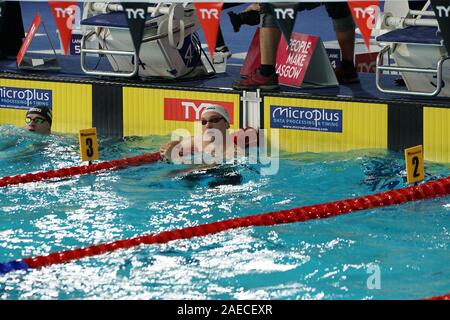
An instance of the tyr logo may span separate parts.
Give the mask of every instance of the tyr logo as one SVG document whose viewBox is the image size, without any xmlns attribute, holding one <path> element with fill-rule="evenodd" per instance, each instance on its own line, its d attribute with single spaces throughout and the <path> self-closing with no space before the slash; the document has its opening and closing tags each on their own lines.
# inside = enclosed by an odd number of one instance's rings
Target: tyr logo
<svg viewBox="0 0 450 320">
<path fill-rule="evenodd" d="M 62 8 L 58 7 L 54 9 L 57 17 L 59 18 L 63 18 L 70 17 L 75 14 L 78 8 L 77 6 L 70 6 L 66 8 Z"/>
<path fill-rule="evenodd" d="M 65 21 L 65 27 L 70 30 L 74 29 L 75 28 L 79 29 L 79 23 L 81 16 L 80 8 L 76 5 L 71 5 L 65 8 L 53 6 L 54 14 L 57 20 L 64 21 Z"/>
<path fill-rule="evenodd" d="M 224 107 L 227 111 L 229 115 L 230 119 L 230 124 L 234 124 L 233 118 L 234 102 L 217 101 L 186 99 L 168 98 L 164 98 L 164 120 L 182 121 L 191 122 L 200 121 L 203 110 L 209 105 L 214 104 L 218 104 Z"/>
<path fill-rule="evenodd" d="M 190 110 L 193 110 L 195 113 L 195 120 L 199 120 L 201 115 L 201 111 L 209 104 L 205 103 L 201 103 L 201 104 L 197 106 L 194 102 L 187 102 L 183 101 L 182 103 L 181 101 L 182 106 L 184 107 L 185 119 L 189 119 L 190 117 Z"/>
<path fill-rule="evenodd" d="M 288 17 L 293 20 L 294 18 L 294 9 L 290 8 L 283 9 L 281 8 L 274 8 L 274 11 L 276 15 L 277 20 L 278 19 L 286 19 L 286 17 Z"/>
<path fill-rule="evenodd" d="M 357 70 L 358 72 L 367 73 L 374 73 L 376 69 L 376 63 L 373 61 L 369 63 L 365 62 L 361 62 L 357 64 Z"/>
<path fill-rule="evenodd" d="M 436 6 L 436 10 L 438 11 L 438 16 L 442 18 L 445 17 L 449 17 L 450 6 Z"/>
<path fill-rule="evenodd" d="M 127 14 L 128 19 L 135 19 L 139 18 L 141 19 L 145 19 L 145 13 L 146 13 L 144 9 L 140 8 L 135 8 L 137 9 L 131 8 L 126 8 L 125 10 Z"/>
<path fill-rule="evenodd" d="M 364 8 L 356 7 L 352 9 L 355 11 L 356 19 L 366 19 L 366 15 L 367 15 L 372 18 L 376 17 L 377 11 L 377 10 L 375 9 L 379 7 L 376 6 L 371 6 Z"/>
<path fill-rule="evenodd" d="M 201 18 L 204 19 L 214 19 L 219 20 L 219 13 L 218 9 L 213 8 L 211 9 L 204 8 L 200 8 Z"/>
<path fill-rule="evenodd" d="M 380 10 L 379 6 L 375 5 L 372 5 L 365 8 L 358 7 L 354 7 L 353 9 L 355 13 L 355 18 L 358 19 L 364 19 L 366 20 L 366 24 L 369 29 L 373 29 L 375 25 L 376 20 L 379 14 Z"/>
</svg>

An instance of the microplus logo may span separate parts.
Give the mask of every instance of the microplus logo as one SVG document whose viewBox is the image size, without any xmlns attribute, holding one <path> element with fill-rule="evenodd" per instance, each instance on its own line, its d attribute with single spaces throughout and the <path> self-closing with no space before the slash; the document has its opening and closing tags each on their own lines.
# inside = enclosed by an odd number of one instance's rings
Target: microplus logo
<svg viewBox="0 0 450 320">
<path fill-rule="evenodd" d="M 322 131 L 327 132 L 342 132 L 342 124 L 343 114 L 342 110 L 318 108 L 286 107 L 288 106 L 270 106 L 270 124 L 271 128 L 295 129 L 300 130 Z"/>
<path fill-rule="evenodd" d="M 52 90 L 34 89 L 24 88 L 4 87 L 0 87 L 0 107 L 6 108 L 27 109 L 31 107 L 38 106 L 45 106 L 51 108 L 52 104 Z"/>
</svg>

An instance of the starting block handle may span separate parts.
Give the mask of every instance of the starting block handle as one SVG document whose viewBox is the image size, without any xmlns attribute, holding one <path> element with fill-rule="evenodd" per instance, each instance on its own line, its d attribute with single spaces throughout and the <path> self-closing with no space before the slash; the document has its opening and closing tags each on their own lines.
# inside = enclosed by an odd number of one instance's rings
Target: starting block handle
<svg viewBox="0 0 450 320">
<path fill-rule="evenodd" d="M 405 95 L 413 95 L 420 96 L 431 97 L 435 96 L 439 94 L 442 88 L 442 66 L 444 62 L 450 58 L 449 56 L 441 57 L 438 61 L 436 69 L 430 68 L 415 68 L 399 66 L 390 66 L 390 60 L 387 66 L 382 63 L 383 57 L 387 52 L 390 56 L 390 46 L 388 45 L 383 48 L 378 54 L 376 61 L 376 85 L 378 90 L 384 93 L 398 94 Z M 384 71 L 412 72 L 418 73 L 422 73 L 435 74 L 437 78 L 436 81 L 436 89 L 431 92 L 400 90 L 387 89 L 382 87 L 381 80 L 383 70 Z"/>
<path fill-rule="evenodd" d="M 87 48 L 87 44 L 90 38 L 94 36 L 96 32 L 92 31 L 82 37 L 81 46 L 80 59 L 80 63 L 82 71 L 87 74 L 105 76 L 128 77 L 128 78 L 133 77 L 137 75 L 139 70 L 139 58 L 135 51 L 123 51 L 113 50 L 95 49 L 91 49 Z M 121 72 L 117 71 L 115 72 L 109 71 L 105 71 L 90 69 L 86 65 L 86 57 L 89 53 L 93 54 L 120 55 L 126 56 L 130 56 L 134 57 L 135 63 L 133 69 L 129 72 Z"/>
</svg>

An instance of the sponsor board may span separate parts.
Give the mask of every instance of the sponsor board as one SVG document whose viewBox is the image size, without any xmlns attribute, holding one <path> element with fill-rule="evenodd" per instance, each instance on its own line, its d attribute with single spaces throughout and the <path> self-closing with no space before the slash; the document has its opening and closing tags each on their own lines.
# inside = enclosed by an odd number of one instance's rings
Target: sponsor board
<svg viewBox="0 0 450 320">
<path fill-rule="evenodd" d="M 286 40 L 282 37 L 279 44 L 277 53 L 276 72 L 278 75 L 280 84 L 290 85 L 291 86 L 300 87 L 306 74 L 307 70 L 315 49 L 319 37 L 309 35 L 293 33 L 291 36 L 291 40 L 290 44 L 287 44 Z"/>
<path fill-rule="evenodd" d="M 285 106 L 270 105 L 270 127 L 275 128 L 316 131 L 329 132 L 342 132 L 343 111 L 336 109 L 314 108 L 310 108 Z"/>
<path fill-rule="evenodd" d="M 233 102 L 216 101 L 206 100 L 180 99 L 174 98 L 164 98 L 164 120 L 185 121 L 192 122 L 201 120 L 201 115 L 203 110 L 207 105 L 212 104 L 217 104 L 223 106 L 227 110 L 230 120 L 230 124 L 234 124 L 234 106 Z"/>
<path fill-rule="evenodd" d="M 292 152 L 338 152 L 366 148 L 375 148 L 388 149 L 388 104 L 354 102 L 339 100 L 329 100 L 294 98 L 264 96 L 263 128 L 268 129 L 269 133 L 273 131 L 279 131 L 280 150 Z M 321 116 L 328 124 L 319 119 L 319 113 L 326 112 L 325 116 Z M 285 118 L 291 120 L 286 122 L 283 129 L 283 121 L 279 118 Z M 333 117 L 334 110 L 343 112 Z M 305 120 L 310 122 L 303 124 L 297 120 Z M 300 111 L 303 107 L 303 113 L 300 119 Z M 317 118 L 317 126 L 316 128 L 314 114 Z M 282 107 L 277 110 L 273 110 L 278 106 Z M 277 124 L 272 123 L 277 119 Z"/>
<path fill-rule="evenodd" d="M 16 60 L 18 66 L 20 66 L 25 55 L 30 45 L 33 40 L 36 33 L 41 23 L 41 17 L 39 13 L 36 13 L 36 14 L 32 23 L 29 28 L 25 38 L 17 55 Z"/>
<path fill-rule="evenodd" d="M 6 87 L 2 86 L 0 89 L 0 107 L 4 108 L 25 109 L 29 109 L 30 107 L 41 106 L 52 107 L 52 90 L 37 89 L 31 88 L 26 88 Z"/>
</svg>

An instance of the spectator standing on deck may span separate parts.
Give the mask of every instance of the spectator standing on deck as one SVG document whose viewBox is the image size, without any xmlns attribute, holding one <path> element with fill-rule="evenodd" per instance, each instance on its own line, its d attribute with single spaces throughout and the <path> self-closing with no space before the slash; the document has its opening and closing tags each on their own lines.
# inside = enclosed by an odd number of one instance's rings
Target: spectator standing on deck
<svg viewBox="0 0 450 320">
<path fill-rule="evenodd" d="M 233 88 L 240 90 L 254 90 L 258 89 L 267 90 L 275 90 L 279 88 L 278 79 L 275 69 L 277 50 L 281 34 L 273 14 L 267 3 L 260 3 L 262 27 L 261 26 L 260 34 L 261 67 L 246 79 L 240 80 L 236 80 L 233 84 Z M 350 11 L 346 2 L 334 2 L 332 3 L 324 3 L 328 13 L 333 21 L 333 25 L 342 54 L 342 60 L 335 70 L 336 76 L 340 84 L 358 83 L 359 79 L 354 64 L 355 25 Z M 314 8 L 320 5 L 320 3 L 288 3 L 283 5 L 286 8 L 292 8 L 297 11 Z"/>
</svg>

